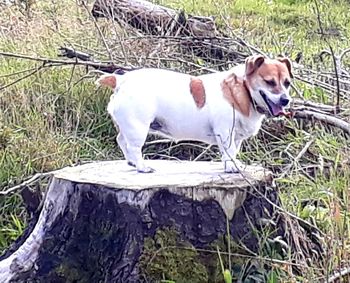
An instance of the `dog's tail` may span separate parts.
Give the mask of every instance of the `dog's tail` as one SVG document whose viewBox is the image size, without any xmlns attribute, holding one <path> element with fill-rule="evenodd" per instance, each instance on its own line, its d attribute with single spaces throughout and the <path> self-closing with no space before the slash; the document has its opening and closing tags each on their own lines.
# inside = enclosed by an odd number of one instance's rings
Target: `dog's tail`
<svg viewBox="0 0 350 283">
<path fill-rule="evenodd" d="M 105 74 L 98 78 L 95 82 L 97 86 L 106 86 L 112 88 L 114 90 L 116 89 L 117 85 L 117 75 L 115 74 Z"/>
</svg>

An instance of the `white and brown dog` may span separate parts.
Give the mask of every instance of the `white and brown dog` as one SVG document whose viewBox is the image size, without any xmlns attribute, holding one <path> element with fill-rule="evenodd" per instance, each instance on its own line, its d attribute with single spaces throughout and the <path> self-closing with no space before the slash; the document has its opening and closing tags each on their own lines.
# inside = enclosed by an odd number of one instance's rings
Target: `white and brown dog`
<svg viewBox="0 0 350 283">
<path fill-rule="evenodd" d="M 96 84 L 110 86 L 114 91 L 108 106 L 108 111 L 119 130 L 117 141 L 129 165 L 135 166 L 139 172 L 151 172 L 154 170 L 145 165 L 142 155 L 142 148 L 149 132 L 154 132 L 178 140 L 195 140 L 218 145 L 222 155 L 225 171 L 230 173 L 238 171 L 236 156 L 243 140 L 257 134 L 265 114 L 276 116 L 282 114 L 290 99 L 289 92 L 292 76 L 292 64 L 287 58 L 271 59 L 259 55 L 248 57 L 245 64 L 239 65 L 228 71 L 194 77 L 189 75 L 161 69 L 141 69 L 129 72 L 122 76 L 113 74 L 101 75 Z"/>
</svg>

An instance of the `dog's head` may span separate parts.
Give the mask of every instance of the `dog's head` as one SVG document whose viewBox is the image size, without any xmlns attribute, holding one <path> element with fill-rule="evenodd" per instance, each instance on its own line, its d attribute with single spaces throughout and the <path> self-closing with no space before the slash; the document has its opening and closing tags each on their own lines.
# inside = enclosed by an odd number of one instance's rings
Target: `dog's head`
<svg viewBox="0 0 350 283">
<path fill-rule="evenodd" d="M 291 99 L 289 95 L 291 80 L 293 78 L 292 69 L 292 65 L 289 59 L 285 58 L 269 59 L 261 55 L 256 55 L 247 58 L 245 65 L 245 82 L 250 92 L 253 101 L 261 108 L 265 111 L 270 113 L 273 116 L 277 116 L 284 113 L 284 109 L 289 103 Z"/>
</svg>

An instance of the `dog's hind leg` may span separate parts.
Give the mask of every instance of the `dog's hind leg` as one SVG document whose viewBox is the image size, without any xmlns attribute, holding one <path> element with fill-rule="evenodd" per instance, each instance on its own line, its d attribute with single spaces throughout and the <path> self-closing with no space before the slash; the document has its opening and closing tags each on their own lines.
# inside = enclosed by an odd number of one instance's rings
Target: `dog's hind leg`
<svg viewBox="0 0 350 283">
<path fill-rule="evenodd" d="M 135 120 L 131 123 L 124 124 L 126 129 L 120 129 L 122 134 L 119 138 L 122 145 L 121 148 L 124 147 L 125 149 L 125 156 L 127 160 L 129 165 L 136 167 L 138 172 L 145 173 L 149 173 L 154 172 L 154 169 L 146 166 L 143 159 L 142 154 L 142 148 L 145 142 L 148 132 L 149 128 L 144 125 L 138 125 Z M 119 145 L 119 140 L 118 143 Z"/>
<path fill-rule="evenodd" d="M 136 167 L 136 165 L 128 159 L 127 144 L 124 137 L 120 131 L 119 134 L 117 136 L 116 140 L 124 156 L 127 161 L 127 164 L 131 166 Z"/>
</svg>

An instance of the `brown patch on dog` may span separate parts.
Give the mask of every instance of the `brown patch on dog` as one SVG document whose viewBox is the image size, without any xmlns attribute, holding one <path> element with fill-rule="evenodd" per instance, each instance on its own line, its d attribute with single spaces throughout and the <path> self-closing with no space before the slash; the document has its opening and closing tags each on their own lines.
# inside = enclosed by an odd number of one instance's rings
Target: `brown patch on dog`
<svg viewBox="0 0 350 283">
<path fill-rule="evenodd" d="M 203 107 L 204 107 L 206 100 L 206 96 L 205 91 L 202 80 L 198 78 L 191 77 L 190 82 L 190 91 L 192 95 L 196 105 L 199 109 Z"/>
<path fill-rule="evenodd" d="M 250 115 L 250 109 L 251 101 L 250 96 L 247 89 L 244 84 L 244 81 L 238 78 L 235 74 L 232 74 L 222 81 L 221 86 L 224 97 L 226 98 L 231 105 L 245 116 L 249 117 Z"/>
<path fill-rule="evenodd" d="M 106 75 L 102 75 L 96 82 L 97 85 L 106 86 L 111 87 L 109 88 L 115 89 L 117 85 L 116 75 L 112 74 L 104 74 Z"/>
</svg>

